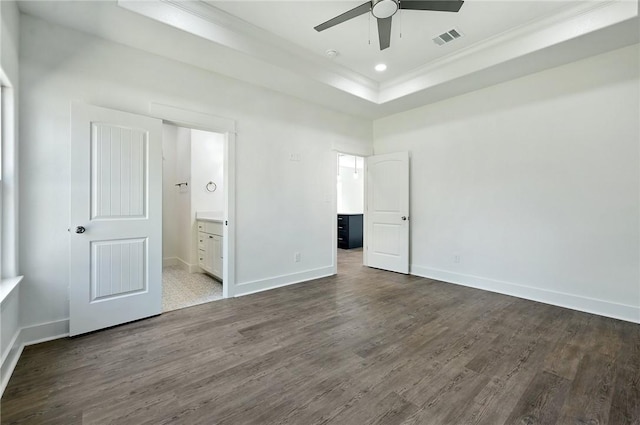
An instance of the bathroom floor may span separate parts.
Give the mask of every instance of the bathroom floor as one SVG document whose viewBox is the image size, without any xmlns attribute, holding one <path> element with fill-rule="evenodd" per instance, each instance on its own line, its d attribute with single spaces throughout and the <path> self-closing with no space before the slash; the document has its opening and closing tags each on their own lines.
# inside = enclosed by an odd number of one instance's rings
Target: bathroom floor
<svg viewBox="0 0 640 425">
<path fill-rule="evenodd" d="M 163 268 L 163 312 L 174 310 L 222 299 L 222 283 L 203 273 L 189 273 L 178 266 L 169 266 Z"/>
</svg>

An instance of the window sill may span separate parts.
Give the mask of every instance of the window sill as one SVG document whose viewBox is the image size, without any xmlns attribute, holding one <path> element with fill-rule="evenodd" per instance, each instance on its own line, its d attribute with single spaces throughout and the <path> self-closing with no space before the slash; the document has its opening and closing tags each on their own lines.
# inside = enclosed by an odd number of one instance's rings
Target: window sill
<svg viewBox="0 0 640 425">
<path fill-rule="evenodd" d="M 8 278 L 0 280 L 0 303 L 2 303 L 11 293 L 18 285 L 22 280 L 24 276 L 18 276 L 16 277 Z"/>
</svg>

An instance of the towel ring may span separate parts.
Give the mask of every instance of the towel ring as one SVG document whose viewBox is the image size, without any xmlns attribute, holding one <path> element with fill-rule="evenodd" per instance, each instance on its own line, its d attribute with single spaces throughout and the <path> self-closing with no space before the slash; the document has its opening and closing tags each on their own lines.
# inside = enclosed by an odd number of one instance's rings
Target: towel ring
<svg viewBox="0 0 640 425">
<path fill-rule="evenodd" d="M 217 185 L 212 181 L 211 181 L 206 184 L 206 190 L 209 192 L 215 192 L 217 188 Z"/>
</svg>

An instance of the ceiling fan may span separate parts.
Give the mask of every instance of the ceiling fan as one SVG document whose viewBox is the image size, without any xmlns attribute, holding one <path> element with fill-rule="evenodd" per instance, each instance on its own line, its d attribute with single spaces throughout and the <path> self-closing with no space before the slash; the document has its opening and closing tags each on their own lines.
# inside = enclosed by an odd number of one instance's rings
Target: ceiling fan
<svg viewBox="0 0 640 425">
<path fill-rule="evenodd" d="M 371 0 L 329 20 L 313 28 L 319 32 L 369 12 L 377 19 L 380 48 L 380 51 L 390 47 L 391 29 L 391 21 L 392 17 L 399 9 L 408 10 L 442 11 L 449 12 L 458 12 L 465 1 L 459 0 Z"/>
</svg>

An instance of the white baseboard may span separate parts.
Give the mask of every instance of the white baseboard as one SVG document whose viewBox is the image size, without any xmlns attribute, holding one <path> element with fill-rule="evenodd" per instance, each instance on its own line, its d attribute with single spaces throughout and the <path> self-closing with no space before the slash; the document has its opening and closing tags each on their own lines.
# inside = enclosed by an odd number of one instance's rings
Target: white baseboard
<svg viewBox="0 0 640 425">
<path fill-rule="evenodd" d="M 1 397 L 17 364 L 24 347 L 35 344 L 65 337 L 69 335 L 69 323 L 68 319 L 52 322 L 22 328 L 17 331 L 13 338 L 9 348 L 6 353 L 3 353 L 1 368 L 0 397 Z"/>
<path fill-rule="evenodd" d="M 329 266 L 316 269 L 268 278 L 239 284 L 234 287 L 234 297 L 242 296 L 290 285 L 334 275 L 334 270 L 333 266 Z"/>
<path fill-rule="evenodd" d="M 48 341 L 69 336 L 69 319 L 64 319 L 58 321 L 50 322 L 36 325 L 22 328 L 21 333 L 22 342 L 26 346 Z"/>
<path fill-rule="evenodd" d="M 202 269 L 196 264 L 190 264 L 185 261 L 181 258 L 177 257 L 171 258 L 165 258 L 162 263 L 163 267 L 167 267 L 166 260 L 171 260 L 174 262 L 169 266 L 178 266 L 182 270 L 186 271 L 188 273 L 203 273 Z"/>
<path fill-rule="evenodd" d="M 166 258 L 163 258 L 163 267 L 165 267 L 176 266 L 178 263 L 178 258 L 176 257 L 170 257 Z"/>
<path fill-rule="evenodd" d="M 522 285 L 470 275 L 463 274 L 416 265 L 411 265 L 411 274 L 431 279 L 503 294 L 540 302 L 622 320 L 640 324 L 640 307 L 616 303 L 539 288 Z"/>
<path fill-rule="evenodd" d="M 197 265 L 189 265 L 187 269 L 188 272 L 191 273 L 204 273 L 204 271 Z"/>
</svg>

